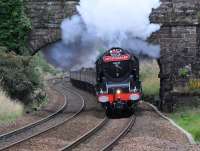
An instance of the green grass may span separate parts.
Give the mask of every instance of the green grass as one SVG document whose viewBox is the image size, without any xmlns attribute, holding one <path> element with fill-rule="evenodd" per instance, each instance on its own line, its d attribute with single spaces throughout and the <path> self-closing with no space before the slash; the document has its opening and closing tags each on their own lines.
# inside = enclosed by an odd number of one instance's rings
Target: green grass
<svg viewBox="0 0 200 151">
<path fill-rule="evenodd" d="M 16 118 L 20 117 L 23 113 L 23 105 L 20 103 L 10 99 L 0 88 L 0 105 L 1 103 L 0 108 L 0 124 L 5 123 L 9 123 L 16 120 Z"/>
<path fill-rule="evenodd" d="M 170 114 L 170 116 L 175 122 L 186 130 L 191 133 L 196 141 L 200 142 L 200 108 L 182 108 L 182 109 L 174 113 Z"/>
<path fill-rule="evenodd" d="M 143 92 L 145 96 L 157 96 L 159 95 L 160 83 L 160 79 L 158 77 L 159 71 L 159 67 L 156 61 L 157 60 L 152 60 L 148 61 L 141 61 L 140 66 L 140 77 L 142 82 Z"/>
</svg>

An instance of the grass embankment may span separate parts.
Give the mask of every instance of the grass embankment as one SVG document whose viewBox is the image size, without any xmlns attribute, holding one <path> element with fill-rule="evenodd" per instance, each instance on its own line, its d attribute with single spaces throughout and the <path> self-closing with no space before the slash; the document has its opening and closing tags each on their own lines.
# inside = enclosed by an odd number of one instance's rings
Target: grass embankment
<svg viewBox="0 0 200 151">
<path fill-rule="evenodd" d="M 179 125 L 192 134 L 194 138 L 197 142 L 200 142 L 200 109 L 199 107 L 193 108 L 191 108 L 187 107 L 189 108 L 184 108 L 180 109 L 174 113 L 170 114 L 170 117 Z"/>
<path fill-rule="evenodd" d="M 0 108 L 0 124 L 4 123 L 8 123 L 14 121 L 15 119 L 23 114 L 23 105 L 21 103 L 11 100 L 0 88 L 0 105 L 1 103 Z"/>
<path fill-rule="evenodd" d="M 144 96 L 157 96 L 159 95 L 160 83 L 160 79 L 158 77 L 159 71 L 159 67 L 156 60 L 142 60 L 140 63 L 140 76 L 142 83 L 143 90 Z"/>
</svg>

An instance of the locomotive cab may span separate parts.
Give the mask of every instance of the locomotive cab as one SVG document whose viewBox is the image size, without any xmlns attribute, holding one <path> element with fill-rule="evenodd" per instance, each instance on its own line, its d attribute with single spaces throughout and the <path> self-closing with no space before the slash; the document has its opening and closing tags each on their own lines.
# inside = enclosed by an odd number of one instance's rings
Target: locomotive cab
<svg viewBox="0 0 200 151">
<path fill-rule="evenodd" d="M 128 108 L 132 109 L 131 108 L 136 105 L 141 98 L 142 96 L 141 83 L 139 80 L 139 62 L 137 58 L 132 54 L 127 51 L 120 48 L 112 48 L 101 56 L 97 61 L 96 64 L 96 79 L 97 77 L 96 93 L 98 97 L 98 100 L 106 110 L 123 110 Z"/>
</svg>

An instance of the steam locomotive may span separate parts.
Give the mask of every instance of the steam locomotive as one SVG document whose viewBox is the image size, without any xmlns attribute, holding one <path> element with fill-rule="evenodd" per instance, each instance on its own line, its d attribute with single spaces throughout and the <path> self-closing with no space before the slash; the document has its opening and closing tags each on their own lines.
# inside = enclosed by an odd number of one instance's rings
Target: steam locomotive
<svg viewBox="0 0 200 151">
<path fill-rule="evenodd" d="M 96 62 L 96 69 L 83 69 L 79 71 L 74 71 L 70 73 L 70 77 L 72 84 L 80 88 L 87 90 L 96 94 L 98 101 L 105 109 L 107 113 L 111 113 L 116 110 L 120 111 L 127 110 L 133 110 L 133 108 L 137 106 L 137 104 L 142 98 L 142 90 L 141 83 L 139 79 L 139 62 L 136 56 L 127 51 L 120 48 L 112 48 L 99 57 Z"/>
</svg>

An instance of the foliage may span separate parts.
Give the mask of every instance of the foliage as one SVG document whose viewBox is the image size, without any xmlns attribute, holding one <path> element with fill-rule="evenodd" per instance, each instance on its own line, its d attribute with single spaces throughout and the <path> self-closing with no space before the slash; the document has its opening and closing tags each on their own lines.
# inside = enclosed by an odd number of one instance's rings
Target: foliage
<svg viewBox="0 0 200 151">
<path fill-rule="evenodd" d="M 35 55 L 33 61 L 34 63 L 37 67 L 38 72 L 42 73 L 40 74 L 45 74 L 49 73 L 55 75 L 57 72 L 55 68 L 49 64 L 47 62 L 44 58 L 43 54 L 41 53 L 39 53 Z"/>
<path fill-rule="evenodd" d="M 4 53 L 8 51 L 7 48 L 7 47 L 0 46 L 0 53 Z"/>
<path fill-rule="evenodd" d="M 30 57 L 17 56 L 17 55 L 9 53 L 10 54 L 3 53 L 1 54 L 0 55 L 0 75 L 1 83 L 3 88 L 8 94 L 11 98 L 20 100 L 21 101 L 25 104 L 27 104 L 34 101 L 34 100 L 38 100 L 38 95 L 40 99 L 44 99 L 46 95 L 42 93 L 42 90 L 43 86 L 41 80 L 40 75 L 36 70 L 36 66 L 33 61 L 30 60 Z"/>
<path fill-rule="evenodd" d="M 142 82 L 143 92 L 145 96 L 157 96 L 159 95 L 160 83 L 160 79 L 158 77 L 159 72 L 159 68 L 157 63 L 154 59 L 153 61 L 142 61 L 140 64 L 140 77 Z"/>
<path fill-rule="evenodd" d="M 186 68 L 180 68 L 179 71 L 179 76 L 180 76 L 184 78 L 186 78 L 189 74 L 189 70 Z"/>
<path fill-rule="evenodd" d="M 41 55 L 37 55 L 34 57 L 28 56 L 31 52 L 26 48 L 27 44 L 28 34 L 31 29 L 31 24 L 25 13 L 24 0 L 1 0 L 0 3 L 0 63 L 0 83 L 4 91 L 6 91 L 9 96 L 13 99 L 19 100 L 26 104 L 32 104 L 33 106 L 36 104 L 41 104 L 47 99 L 44 91 L 43 90 L 44 88 L 41 74 L 45 75 L 44 74 L 48 72 L 54 73 L 56 71 L 48 65 L 44 60 Z"/>
<path fill-rule="evenodd" d="M 172 119 L 174 119 L 177 124 L 178 124 L 192 134 L 194 138 L 196 141 L 200 141 L 200 128 L 199 130 L 200 124 L 200 112 L 199 107 L 195 107 L 197 108 L 183 108 L 175 113 L 172 113 L 171 115 Z"/>
<path fill-rule="evenodd" d="M 14 121 L 15 119 L 23 114 L 23 105 L 20 103 L 10 99 L 5 93 L 5 91 L 4 93 L 0 87 L 0 105 L 1 103 L 0 108 L 0 124 L 2 123 L 6 123 Z"/>
<path fill-rule="evenodd" d="M 24 7 L 23 0 L 1 0 L 0 3 L 0 46 L 2 46 L 7 47 L 7 51 L 11 50 L 18 54 L 22 55 L 23 54 L 29 54 L 28 49 L 26 49 L 27 35 L 27 33 L 31 30 L 31 26 L 30 21 L 26 16 L 25 12 L 24 11 Z"/>
</svg>

